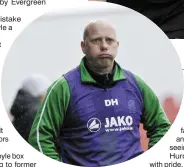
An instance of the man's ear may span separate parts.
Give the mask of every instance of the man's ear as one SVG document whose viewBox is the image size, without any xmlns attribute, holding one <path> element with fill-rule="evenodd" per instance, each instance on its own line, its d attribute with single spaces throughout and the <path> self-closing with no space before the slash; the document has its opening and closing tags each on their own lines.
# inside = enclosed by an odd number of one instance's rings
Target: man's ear
<svg viewBox="0 0 184 167">
<path fill-rule="evenodd" d="M 84 54 L 86 54 L 86 46 L 85 41 L 81 41 L 81 48 Z"/>
<path fill-rule="evenodd" d="M 119 48 L 120 43 L 121 42 L 117 41 L 117 45 Z"/>
</svg>

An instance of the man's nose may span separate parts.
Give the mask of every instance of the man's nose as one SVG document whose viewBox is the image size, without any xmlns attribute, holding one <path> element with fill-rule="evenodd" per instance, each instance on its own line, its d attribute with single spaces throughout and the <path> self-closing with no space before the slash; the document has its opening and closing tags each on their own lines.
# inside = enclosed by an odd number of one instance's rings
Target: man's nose
<svg viewBox="0 0 184 167">
<path fill-rule="evenodd" d="M 106 41 L 104 39 L 101 44 L 101 49 L 103 50 L 107 50 L 108 49 L 108 45 Z"/>
</svg>

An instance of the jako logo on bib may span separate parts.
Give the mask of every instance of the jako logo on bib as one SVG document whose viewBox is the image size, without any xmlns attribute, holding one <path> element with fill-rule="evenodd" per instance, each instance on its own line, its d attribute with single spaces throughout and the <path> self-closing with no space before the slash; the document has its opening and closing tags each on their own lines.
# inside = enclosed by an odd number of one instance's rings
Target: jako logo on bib
<svg viewBox="0 0 184 167">
<path fill-rule="evenodd" d="M 130 116 L 118 116 L 116 117 L 109 117 L 111 118 L 106 117 L 105 119 L 105 123 L 104 128 L 106 132 L 115 132 L 129 130 L 133 130 L 133 118 Z M 92 132 L 96 132 L 100 130 L 101 126 L 101 121 L 97 118 L 91 118 L 87 123 L 87 125 L 88 129 Z"/>
</svg>

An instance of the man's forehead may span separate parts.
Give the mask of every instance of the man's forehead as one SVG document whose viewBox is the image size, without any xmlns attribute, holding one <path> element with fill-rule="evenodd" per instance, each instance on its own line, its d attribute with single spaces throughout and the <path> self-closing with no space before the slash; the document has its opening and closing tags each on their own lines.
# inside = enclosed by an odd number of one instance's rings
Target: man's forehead
<svg viewBox="0 0 184 167">
<path fill-rule="evenodd" d="M 88 33 L 87 33 L 89 37 L 94 36 L 103 36 L 107 37 L 116 38 L 116 34 L 115 30 L 113 26 L 107 23 L 99 21 L 92 23 L 87 26 L 86 29 Z"/>
</svg>

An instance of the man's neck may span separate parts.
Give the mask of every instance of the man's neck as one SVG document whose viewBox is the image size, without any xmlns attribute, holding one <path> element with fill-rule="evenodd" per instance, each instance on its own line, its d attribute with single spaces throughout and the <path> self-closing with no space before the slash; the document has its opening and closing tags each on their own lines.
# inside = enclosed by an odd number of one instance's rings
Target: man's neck
<svg viewBox="0 0 184 167">
<path fill-rule="evenodd" d="M 110 71 L 110 72 L 105 71 L 104 73 L 97 72 L 95 69 L 93 69 L 90 67 L 89 66 L 85 58 L 84 60 L 84 64 L 87 70 L 94 80 L 103 87 L 106 88 L 112 87 L 113 82 L 112 84 L 113 79 L 114 71 L 116 63 L 114 61 L 114 65 L 113 67 Z"/>
<path fill-rule="evenodd" d="M 93 70 L 93 72 L 98 74 L 101 75 L 109 73 L 112 73 L 114 65 L 112 64 L 113 65 L 106 68 L 95 68 L 95 67 L 90 64 L 92 63 L 86 62 L 88 67 L 89 67 L 92 72 Z"/>
</svg>

